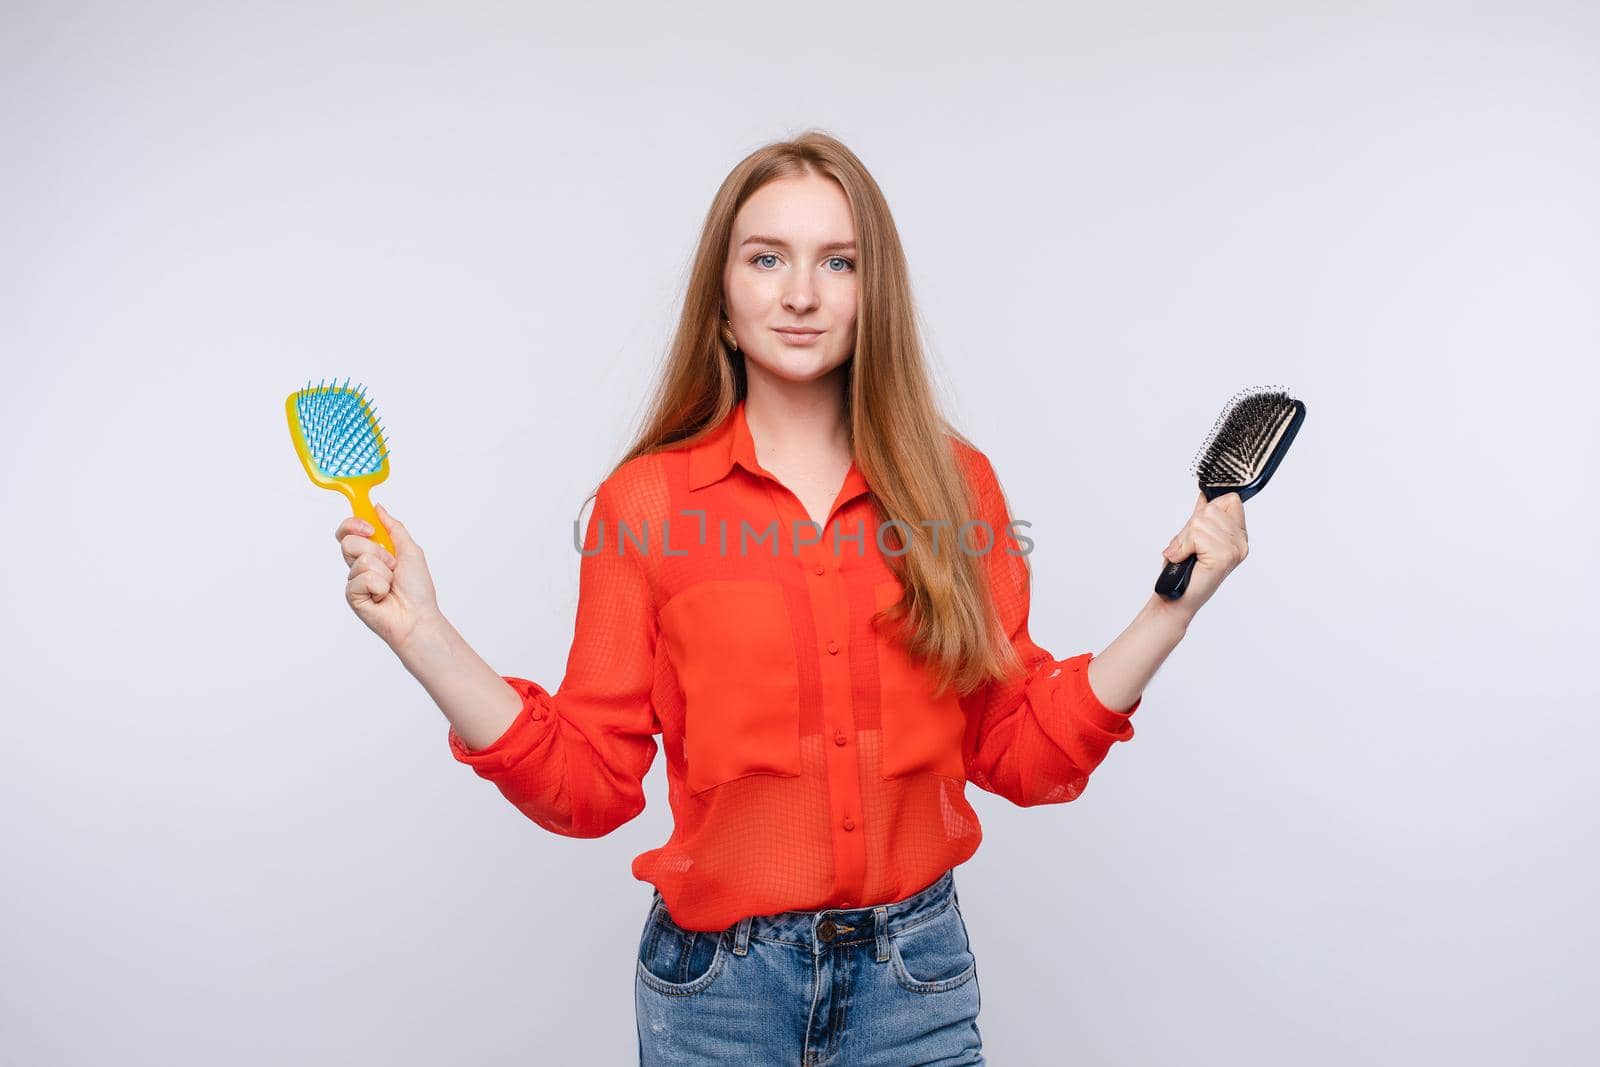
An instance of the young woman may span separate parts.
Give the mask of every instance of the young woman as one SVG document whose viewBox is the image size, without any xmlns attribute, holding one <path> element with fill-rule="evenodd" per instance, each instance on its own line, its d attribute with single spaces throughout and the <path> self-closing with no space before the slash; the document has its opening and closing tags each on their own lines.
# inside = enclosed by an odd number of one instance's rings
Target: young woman
<svg viewBox="0 0 1600 1067">
<path fill-rule="evenodd" d="M 450 720 L 449 748 L 542 828 L 575 838 L 605 835 L 643 810 L 642 780 L 662 744 L 675 826 L 668 842 L 635 858 L 633 875 L 655 887 L 639 942 L 635 991 L 641 1063 L 974 1064 L 982 1061 L 976 967 L 951 872 L 975 852 L 982 831 L 964 792 L 967 781 L 1023 806 L 1071 801 L 1114 743 L 1128 739 L 1143 690 L 1199 609 L 1248 551 L 1239 497 L 1200 502 L 1163 557 L 1199 556 L 1185 596 L 1171 603 L 1153 594 L 1105 651 L 1057 659 L 1030 638 L 1027 555 L 990 462 L 938 414 L 919 345 L 903 250 L 882 193 L 855 154 L 817 131 L 753 152 L 722 183 L 704 225 L 679 326 L 644 430 L 598 489 L 582 549 L 575 635 L 559 689 L 493 671 L 440 614 L 423 552 L 404 525 L 380 507 L 397 552 L 391 557 L 353 517 L 338 526 L 351 608 L 393 648 Z"/>
</svg>

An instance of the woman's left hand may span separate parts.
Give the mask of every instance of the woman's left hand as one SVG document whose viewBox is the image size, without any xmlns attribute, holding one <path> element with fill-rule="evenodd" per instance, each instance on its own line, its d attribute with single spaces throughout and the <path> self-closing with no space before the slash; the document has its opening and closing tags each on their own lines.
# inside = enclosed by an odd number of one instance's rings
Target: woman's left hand
<svg viewBox="0 0 1600 1067">
<path fill-rule="evenodd" d="M 1197 557 L 1184 594 L 1169 604 L 1192 617 L 1212 595 L 1220 584 L 1248 555 L 1248 541 L 1243 504 L 1238 494 L 1231 492 L 1208 501 L 1204 492 L 1199 492 L 1196 506 L 1187 523 L 1162 552 L 1163 563 L 1180 562 L 1192 554 Z"/>
</svg>

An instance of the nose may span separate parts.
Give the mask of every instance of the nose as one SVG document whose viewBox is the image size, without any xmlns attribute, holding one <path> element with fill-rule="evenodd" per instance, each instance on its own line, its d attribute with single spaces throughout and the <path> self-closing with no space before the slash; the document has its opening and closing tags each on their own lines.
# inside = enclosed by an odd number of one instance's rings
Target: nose
<svg viewBox="0 0 1600 1067">
<path fill-rule="evenodd" d="M 814 309 L 819 302 L 814 285 L 810 278 L 801 273 L 787 286 L 783 299 L 783 303 L 787 311 L 797 314 Z"/>
</svg>

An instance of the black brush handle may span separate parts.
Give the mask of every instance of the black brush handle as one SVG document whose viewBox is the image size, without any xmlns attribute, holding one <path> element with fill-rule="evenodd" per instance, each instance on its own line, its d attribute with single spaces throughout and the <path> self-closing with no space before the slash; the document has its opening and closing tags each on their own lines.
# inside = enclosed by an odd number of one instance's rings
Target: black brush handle
<svg viewBox="0 0 1600 1067">
<path fill-rule="evenodd" d="M 1170 600 L 1180 599 L 1186 589 L 1197 558 L 1196 554 L 1192 554 L 1184 560 L 1167 564 L 1159 576 L 1154 588 L 1155 592 Z"/>
</svg>

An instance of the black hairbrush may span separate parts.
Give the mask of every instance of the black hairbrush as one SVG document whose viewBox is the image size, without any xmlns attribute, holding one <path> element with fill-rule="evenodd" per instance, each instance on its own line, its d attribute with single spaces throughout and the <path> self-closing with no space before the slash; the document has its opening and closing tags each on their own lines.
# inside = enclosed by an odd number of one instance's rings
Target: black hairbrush
<svg viewBox="0 0 1600 1067">
<path fill-rule="evenodd" d="M 1241 391 L 1228 402 L 1199 451 L 1189 471 L 1198 477 L 1199 488 L 1208 501 L 1229 493 L 1237 493 L 1244 502 L 1264 488 L 1289 447 L 1305 417 L 1306 405 L 1279 388 L 1259 387 Z M 1183 596 L 1197 557 L 1192 554 L 1184 560 L 1166 565 L 1154 586 L 1156 592 L 1170 600 Z"/>
</svg>

